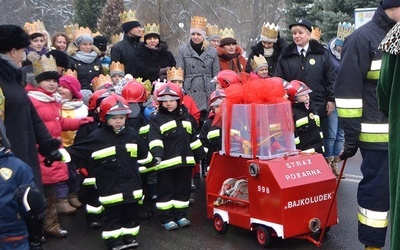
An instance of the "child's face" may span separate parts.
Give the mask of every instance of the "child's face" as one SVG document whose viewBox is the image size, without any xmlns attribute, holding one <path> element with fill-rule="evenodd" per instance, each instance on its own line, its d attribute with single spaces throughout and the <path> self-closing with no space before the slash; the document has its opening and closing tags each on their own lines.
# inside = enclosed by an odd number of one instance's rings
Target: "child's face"
<svg viewBox="0 0 400 250">
<path fill-rule="evenodd" d="M 303 103 L 308 104 L 309 102 L 309 96 L 308 94 L 305 94 L 301 95 L 297 95 L 296 97 L 296 101 L 300 103 Z"/>
<path fill-rule="evenodd" d="M 124 77 L 119 74 L 114 74 L 111 79 L 112 79 L 112 81 L 114 85 L 118 84 L 119 81 L 123 79 L 123 78 Z"/>
<path fill-rule="evenodd" d="M 182 88 L 183 88 L 183 81 L 181 80 L 173 80 L 172 82 Z"/>
<path fill-rule="evenodd" d="M 125 126 L 126 119 L 126 115 L 113 115 L 112 117 L 107 120 L 107 124 L 113 127 L 114 130 L 119 130 L 124 126 Z"/>
<path fill-rule="evenodd" d="M 37 37 L 31 40 L 31 42 L 30 47 L 31 47 L 36 51 L 41 51 L 43 48 L 45 44 L 45 41 L 44 36 L 41 36 Z"/>
<path fill-rule="evenodd" d="M 73 95 L 69 89 L 62 86 L 59 86 L 58 88 L 58 92 L 61 96 L 63 100 L 72 100 L 73 96 Z"/>
<path fill-rule="evenodd" d="M 218 114 L 220 111 L 220 107 L 218 104 L 217 106 L 213 106 L 212 109 L 215 114 Z"/>
<path fill-rule="evenodd" d="M 162 101 L 162 106 L 168 110 L 170 112 L 171 112 L 176 109 L 178 104 L 176 100 L 170 100 L 168 101 Z"/>
<path fill-rule="evenodd" d="M 261 77 L 262 78 L 267 78 L 268 76 L 268 67 L 266 66 L 261 67 L 257 72 L 257 75 Z"/>
<path fill-rule="evenodd" d="M 47 80 L 43 80 L 39 83 L 39 87 L 40 87 L 48 93 L 55 93 L 57 91 L 58 87 L 58 82 L 56 80 L 52 79 L 45 79 Z"/>
</svg>

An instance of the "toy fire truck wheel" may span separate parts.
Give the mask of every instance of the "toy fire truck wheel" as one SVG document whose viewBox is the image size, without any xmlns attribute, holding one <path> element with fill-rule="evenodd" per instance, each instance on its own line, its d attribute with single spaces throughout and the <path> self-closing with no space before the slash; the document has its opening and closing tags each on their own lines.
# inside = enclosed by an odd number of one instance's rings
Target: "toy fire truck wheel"
<svg viewBox="0 0 400 250">
<path fill-rule="evenodd" d="M 227 226 L 228 228 L 227 222 L 225 222 L 219 214 L 215 214 L 214 217 L 214 226 L 217 232 L 221 234 L 224 234 L 227 230 Z"/>
<path fill-rule="evenodd" d="M 263 247 L 266 247 L 271 244 L 272 240 L 272 234 L 270 229 L 264 226 L 259 226 L 256 228 L 256 232 L 257 240 L 258 244 Z"/>
</svg>

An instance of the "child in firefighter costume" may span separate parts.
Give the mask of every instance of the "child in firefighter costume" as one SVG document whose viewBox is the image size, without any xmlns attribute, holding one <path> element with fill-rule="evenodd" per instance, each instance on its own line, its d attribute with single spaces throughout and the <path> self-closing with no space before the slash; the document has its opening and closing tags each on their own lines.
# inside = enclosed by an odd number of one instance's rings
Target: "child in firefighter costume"
<svg viewBox="0 0 400 250">
<path fill-rule="evenodd" d="M 157 172 L 157 196 L 156 205 L 160 212 L 160 216 L 162 225 L 166 230 L 172 230 L 191 225 L 186 213 L 189 204 L 189 200 L 191 191 L 191 181 L 192 169 L 196 163 L 205 156 L 203 147 L 195 132 L 195 122 L 190 118 L 190 114 L 182 103 L 182 89 L 174 83 L 168 82 L 161 86 L 157 93 L 156 98 L 159 103 L 159 111 L 151 121 L 150 125 L 149 140 L 150 151 L 157 161 L 157 165 L 155 169 Z"/>
<path fill-rule="evenodd" d="M 102 237 L 108 249 L 130 249 L 139 245 L 138 244 L 135 237 L 139 232 L 138 201 L 142 198 L 143 194 L 139 170 L 139 165 L 149 166 L 153 165 L 153 156 L 149 153 L 147 144 L 142 140 L 137 131 L 125 125 L 127 117 L 131 112 L 125 99 L 115 94 L 111 94 L 102 101 L 100 105 L 100 120 L 103 122 L 101 127 L 94 131 L 86 138 L 82 141 L 73 145 L 63 152 L 63 159 L 69 158 L 73 161 L 82 160 L 86 158 L 91 158 L 93 162 L 93 170 L 99 194 L 99 200 L 104 208 L 104 212 L 102 222 Z"/>
</svg>

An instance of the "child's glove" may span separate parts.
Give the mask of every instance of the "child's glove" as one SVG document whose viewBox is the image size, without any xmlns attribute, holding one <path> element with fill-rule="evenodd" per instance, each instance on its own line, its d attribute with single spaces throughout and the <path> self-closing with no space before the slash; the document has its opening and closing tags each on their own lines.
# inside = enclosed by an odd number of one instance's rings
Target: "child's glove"
<svg viewBox="0 0 400 250">
<path fill-rule="evenodd" d="M 79 123 L 80 126 L 87 124 L 94 121 L 94 118 L 92 117 L 84 117 L 86 118 L 82 118 Z"/>
<path fill-rule="evenodd" d="M 50 153 L 51 154 L 46 155 L 43 161 L 46 167 L 51 167 L 52 163 L 55 161 L 61 161 L 63 157 L 62 156 L 61 152 L 59 150 L 55 150 Z"/>
</svg>

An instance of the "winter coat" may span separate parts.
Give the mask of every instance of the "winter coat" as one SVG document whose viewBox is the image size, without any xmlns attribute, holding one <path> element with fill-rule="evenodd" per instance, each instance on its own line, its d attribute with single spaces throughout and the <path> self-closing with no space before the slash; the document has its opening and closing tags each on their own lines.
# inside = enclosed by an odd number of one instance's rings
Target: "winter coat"
<svg viewBox="0 0 400 250">
<path fill-rule="evenodd" d="M 33 179 L 33 173 L 31 168 L 26 163 L 15 157 L 13 153 L 2 150 L 0 153 L 0 167 L 4 173 L 8 173 L 5 171 L 9 171 L 10 176 L 3 176 L 0 173 L 0 206 L 2 210 L 0 214 L 0 221 L 1 225 L 0 232 L 0 241 L 8 237 L 17 236 L 21 236 L 28 237 L 28 232 L 24 218 L 21 216 L 23 212 L 20 206 L 15 199 L 15 195 L 14 194 L 18 187 L 25 185 L 35 186 Z"/>
<path fill-rule="evenodd" d="M 166 43 L 160 41 L 160 44 L 158 45 L 156 50 L 149 48 L 143 43 L 139 45 L 139 47 L 136 59 L 137 71 L 138 76 L 146 80 L 147 78 L 151 82 L 155 81 L 160 78 L 161 81 L 166 79 L 166 71 L 162 76 L 160 73 L 160 68 L 172 67 L 176 67 L 176 62 L 174 57 L 170 51 L 168 51 L 168 47 Z"/>
<path fill-rule="evenodd" d="M 61 134 L 61 131 L 70 130 L 77 130 L 79 126 L 80 119 L 73 119 L 63 118 L 61 115 L 61 103 L 55 98 L 58 94 L 53 95 L 49 95 L 45 93 L 41 88 L 35 88 L 29 83 L 26 88 L 26 89 L 30 98 L 40 117 L 44 123 L 53 138 L 60 138 Z M 51 167 L 46 167 L 43 162 L 44 158 L 43 156 L 39 155 L 39 158 L 42 176 L 42 180 L 43 184 L 52 184 L 68 180 L 68 169 L 66 164 L 62 162 L 58 161 L 54 162 Z"/>
<path fill-rule="evenodd" d="M 314 40 L 310 40 L 308 51 L 307 50 L 303 66 L 301 58 L 297 50 L 297 46 L 294 42 L 288 45 L 283 51 L 278 61 L 277 67 L 274 75 L 280 77 L 288 81 L 295 80 L 299 80 L 307 84 L 307 85 L 312 91 L 309 95 L 315 106 L 316 110 L 320 117 L 327 117 L 326 106 L 328 101 L 333 102 L 335 101 L 334 97 L 333 88 L 335 77 L 332 64 L 328 53 L 321 44 Z"/>
<path fill-rule="evenodd" d="M 272 56 L 268 57 L 265 57 L 267 61 L 268 65 L 268 72 L 269 76 L 274 76 L 275 71 L 278 60 L 279 57 L 282 51 L 286 48 L 288 44 L 287 43 L 284 39 L 279 36 L 278 35 L 278 40 L 273 46 L 273 51 L 274 49 Z M 264 55 L 264 48 L 261 41 L 255 45 L 251 47 L 250 53 L 247 59 L 246 70 L 244 70 L 248 73 L 252 72 L 252 67 L 251 69 L 250 63 L 254 56 Z"/>
<path fill-rule="evenodd" d="M 237 73 L 244 72 L 247 62 L 245 58 L 241 55 L 243 52 L 242 48 L 238 46 L 236 46 L 236 50 L 234 55 L 230 55 L 226 54 L 222 47 L 218 47 L 217 49 L 218 55 L 219 56 L 220 70 L 232 70 L 236 72 Z"/>
<path fill-rule="evenodd" d="M 160 164 L 154 167 L 155 170 L 160 171 L 165 171 L 169 169 L 173 169 L 183 167 L 193 167 L 197 160 L 197 162 L 205 156 L 205 153 L 202 145 L 200 141 L 197 137 L 196 128 L 197 127 L 184 105 L 179 105 L 174 111 L 170 112 L 160 105 L 159 110 L 150 123 L 150 130 L 148 139 L 151 153 L 155 157 L 160 157 L 162 160 Z"/>
<path fill-rule="evenodd" d="M 22 72 L 14 66 L 2 56 L 0 56 L 0 87 L 2 94 L 0 92 L 0 97 L 4 106 L 0 105 L 2 107 L 4 107 L 4 114 L 3 118 L 7 132 L 7 136 L 10 142 L 13 153 L 32 168 L 34 175 L 36 186 L 40 189 L 42 189 L 42 185 L 39 161 L 38 160 L 38 151 L 36 145 L 36 143 L 42 146 L 53 140 L 46 127 L 39 116 L 35 108 L 32 104 L 26 92 L 22 83 Z"/>
<path fill-rule="evenodd" d="M 337 39 L 338 38 L 334 38 L 330 40 L 330 41 L 325 47 L 329 53 L 330 58 L 333 65 L 334 72 L 336 77 L 340 69 L 340 65 L 341 55 L 338 51 L 337 53 L 335 46 L 336 47 L 335 43 Z"/>
<path fill-rule="evenodd" d="M 199 137 L 204 147 L 208 149 L 207 152 L 207 160 L 208 164 L 210 164 L 213 153 L 216 152 L 220 151 L 222 146 L 222 131 L 221 127 L 214 125 L 213 127 L 212 123 L 214 119 L 215 115 L 207 119 L 203 125 L 201 129 L 201 131 Z"/>
<path fill-rule="evenodd" d="M 335 88 L 336 103 L 341 126 L 345 133 L 345 141 L 358 142 L 358 146 L 363 149 L 372 150 L 388 150 L 388 121 L 384 114 L 378 108 L 378 104 L 376 95 L 376 91 L 379 75 L 381 65 L 382 53 L 378 48 L 379 45 L 389 31 L 396 23 L 388 17 L 380 3 L 371 21 L 363 25 L 346 38 L 342 52 L 341 68 L 336 79 Z"/>
<path fill-rule="evenodd" d="M 77 71 L 78 79 L 81 84 L 81 90 L 91 90 L 93 93 L 93 88 L 91 83 L 92 79 L 99 75 L 103 73 L 102 63 L 99 57 L 96 57 L 93 61 L 89 63 L 85 63 L 73 57 L 78 51 L 78 49 L 73 43 L 68 46 L 67 53 L 69 56 L 69 69 Z M 96 46 L 93 46 L 93 51 L 100 55 L 100 52 Z"/>
<path fill-rule="evenodd" d="M 187 109 L 190 115 L 192 115 L 196 121 L 198 125 L 200 121 L 200 111 L 197 106 L 195 102 L 192 97 L 184 93 L 183 98 L 183 103 L 184 105 Z"/>
<path fill-rule="evenodd" d="M 197 106 L 201 110 L 208 110 L 208 98 L 215 89 L 215 84 L 210 82 L 214 76 L 216 76 L 220 70 L 219 61 L 216 49 L 209 45 L 200 55 L 193 49 L 189 41 L 187 44 L 180 47 L 177 59 L 177 67 L 181 67 L 184 72 L 184 89 L 187 94 L 193 98 Z"/>
<path fill-rule="evenodd" d="M 99 194 L 99 199 L 102 205 L 110 205 L 136 202 L 142 198 L 143 194 L 140 174 L 139 171 L 139 164 L 146 166 L 150 166 L 154 164 L 153 157 L 149 153 L 147 144 L 143 141 L 134 129 L 127 126 L 118 133 L 114 132 L 111 126 L 103 123 L 101 128 L 98 128 L 83 140 L 66 149 L 73 162 L 82 161 L 86 159 L 91 159 L 93 166 L 93 172 L 96 179 L 96 184 Z"/>
<path fill-rule="evenodd" d="M 140 37 L 138 37 L 132 38 L 125 34 L 123 40 L 114 45 L 111 49 L 111 61 L 114 61 L 119 62 L 124 64 L 125 68 L 125 74 L 131 74 L 134 78 L 138 77 L 138 71 L 136 61 L 137 63 L 137 56 L 139 45 L 143 43 L 141 42 L 140 41 Z"/>
<path fill-rule="evenodd" d="M 306 151 L 322 153 L 324 152 L 323 148 L 324 144 L 323 140 L 322 131 L 320 127 L 320 119 L 318 115 L 315 111 L 311 102 L 308 110 L 304 103 L 293 103 L 292 107 L 295 129 L 295 138 L 296 148 L 303 151 Z"/>
<path fill-rule="evenodd" d="M 80 100 L 74 100 L 70 101 L 67 101 L 62 103 L 62 109 L 61 113 L 63 118 L 67 118 L 78 119 L 84 118 L 88 116 L 88 107 Z M 63 131 L 61 132 L 61 136 L 64 147 L 70 146 L 73 144 L 77 130 L 66 130 L 68 131 Z"/>
</svg>

